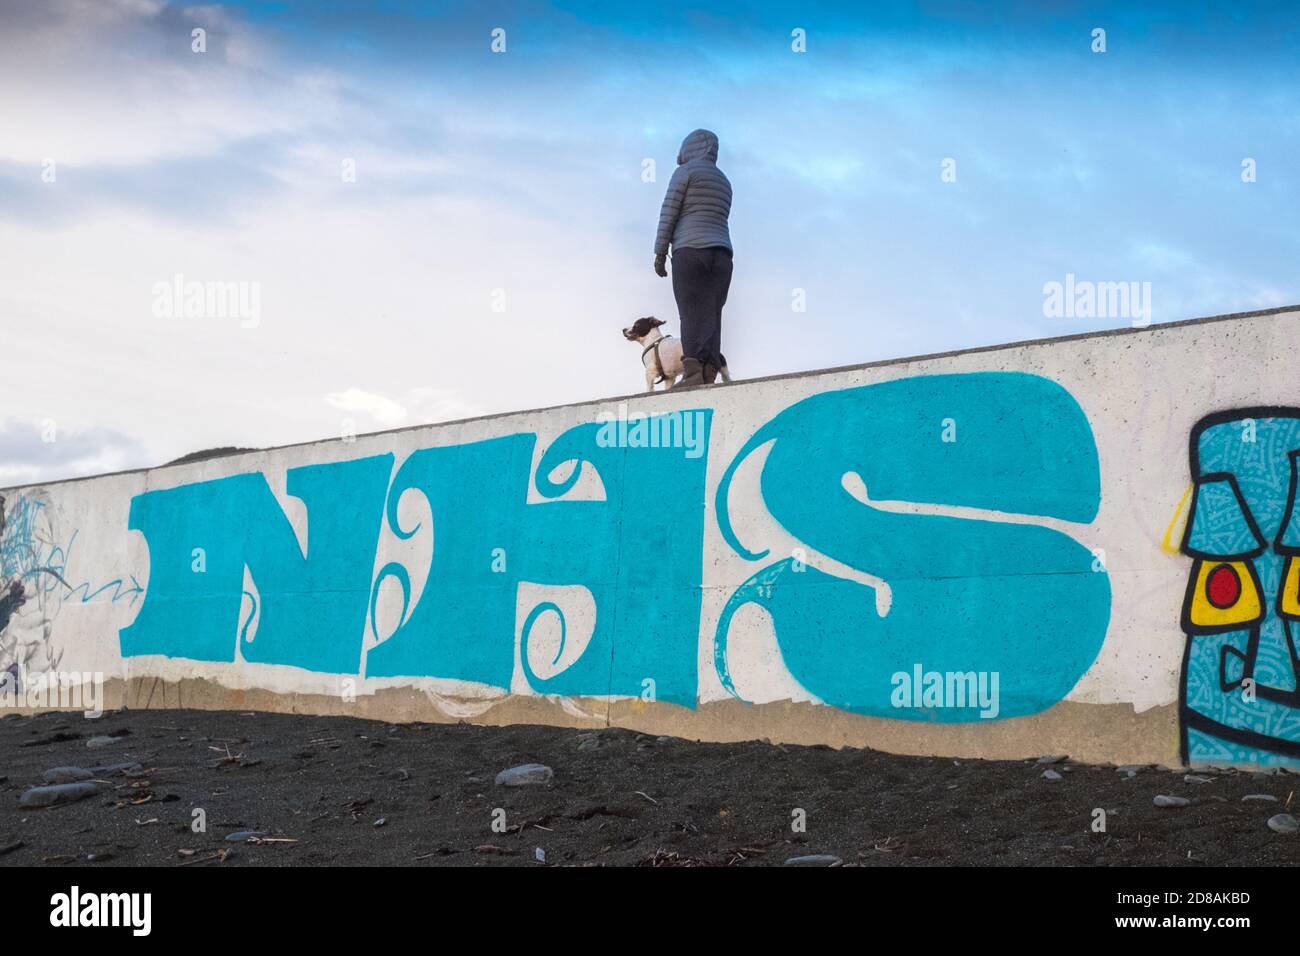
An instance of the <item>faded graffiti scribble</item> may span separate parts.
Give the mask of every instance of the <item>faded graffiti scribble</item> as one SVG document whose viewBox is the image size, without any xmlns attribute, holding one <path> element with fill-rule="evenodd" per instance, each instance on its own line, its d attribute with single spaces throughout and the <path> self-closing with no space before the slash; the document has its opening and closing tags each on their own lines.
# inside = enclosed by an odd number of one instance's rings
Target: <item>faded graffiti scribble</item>
<svg viewBox="0 0 1300 956">
<path fill-rule="evenodd" d="M 62 655 L 53 651 L 51 643 L 52 623 L 59 607 L 58 588 L 65 586 L 62 575 L 65 553 L 57 544 L 46 501 L 36 496 L 21 494 L 7 499 L 0 495 L 0 670 L 16 677 L 20 671 L 46 671 L 56 669 Z"/>
<path fill-rule="evenodd" d="M 68 581 L 68 567 L 78 532 L 74 529 L 63 544 L 55 527 L 48 499 L 39 492 L 0 496 L 0 671 L 16 677 L 20 672 L 43 673 L 57 670 L 64 652 L 54 648 L 52 638 L 55 622 L 66 606 L 102 600 L 132 604 L 145 592 L 133 574 L 96 586 L 85 580 L 74 585 Z"/>
</svg>

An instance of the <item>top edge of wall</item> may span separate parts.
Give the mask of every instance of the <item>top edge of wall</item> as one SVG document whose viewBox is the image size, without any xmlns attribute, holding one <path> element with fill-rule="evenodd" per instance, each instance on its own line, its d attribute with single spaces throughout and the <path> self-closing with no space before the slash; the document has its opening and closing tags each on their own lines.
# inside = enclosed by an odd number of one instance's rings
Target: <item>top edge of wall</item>
<svg viewBox="0 0 1300 956">
<path fill-rule="evenodd" d="M 1231 313 L 1135 327 L 1110 329 L 945 351 L 810 370 L 789 372 L 747 379 L 734 380 L 726 388 L 800 378 L 808 378 L 866 369 L 908 364 L 945 358 L 1092 339 L 1147 334 L 1191 326 L 1300 312 L 1300 303 L 1262 310 Z M 545 412 L 577 407 L 660 397 L 671 393 L 638 391 L 621 395 L 529 409 L 512 410 L 446 421 L 432 422 L 358 434 L 357 439 Z M 159 465 L 10 486 L 0 486 L 0 492 L 17 491 L 186 466 L 196 463 L 189 461 Z M 205 462 L 275 451 L 341 440 L 329 437 L 255 449 L 246 449 L 201 459 Z"/>
</svg>

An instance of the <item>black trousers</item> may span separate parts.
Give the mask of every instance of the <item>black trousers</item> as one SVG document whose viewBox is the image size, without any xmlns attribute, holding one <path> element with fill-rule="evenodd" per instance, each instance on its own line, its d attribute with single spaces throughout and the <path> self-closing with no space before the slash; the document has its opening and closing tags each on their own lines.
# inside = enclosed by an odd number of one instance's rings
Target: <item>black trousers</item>
<svg viewBox="0 0 1300 956">
<path fill-rule="evenodd" d="M 721 313 L 728 294 L 733 268 L 731 251 L 724 247 L 674 249 L 672 257 L 672 285 L 679 312 L 684 356 L 694 358 L 703 363 L 708 363 L 719 369 L 727 365 L 721 350 Z"/>
</svg>

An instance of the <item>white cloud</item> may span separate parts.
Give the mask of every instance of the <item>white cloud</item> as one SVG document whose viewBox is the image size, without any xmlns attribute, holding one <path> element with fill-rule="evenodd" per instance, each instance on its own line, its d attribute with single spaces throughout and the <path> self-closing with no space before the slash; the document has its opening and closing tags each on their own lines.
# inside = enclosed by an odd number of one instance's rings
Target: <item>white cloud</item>
<svg viewBox="0 0 1300 956">
<path fill-rule="evenodd" d="M 325 400 L 332 407 L 347 413 L 359 413 L 368 415 L 381 425 L 388 426 L 400 425 L 406 422 L 409 413 L 406 407 L 394 400 L 384 395 L 353 387 L 341 392 L 330 393 Z"/>
<path fill-rule="evenodd" d="M 481 406 L 463 400 L 452 390 L 429 387 L 419 387 L 408 390 L 398 399 L 379 392 L 352 387 L 343 391 L 330 393 L 324 399 L 329 406 L 345 413 L 368 415 L 377 425 L 387 428 L 410 424 L 422 424 L 473 417 L 482 413 Z"/>
<path fill-rule="evenodd" d="M 216 6 L 180 8 L 141 0 L 43 0 L 40 13 L 5 21 L 0 29 L 0 59 L 6 79 L 0 86 L 0 116 L 4 116 L 4 136 L 0 138 L 0 159 L 37 166 L 48 157 L 69 168 L 101 164 L 133 164 L 211 152 L 230 141 L 300 129 L 329 108 L 331 91 L 320 69 L 300 76 L 286 70 L 252 30 Z M 191 52 L 191 31 L 198 26 L 209 31 L 207 53 Z"/>
<path fill-rule="evenodd" d="M 52 419 L 37 421 L 0 420 L 0 487 L 117 471 L 155 463 L 146 457 L 140 444 L 135 439 L 114 430 L 101 428 L 70 430 Z"/>
</svg>

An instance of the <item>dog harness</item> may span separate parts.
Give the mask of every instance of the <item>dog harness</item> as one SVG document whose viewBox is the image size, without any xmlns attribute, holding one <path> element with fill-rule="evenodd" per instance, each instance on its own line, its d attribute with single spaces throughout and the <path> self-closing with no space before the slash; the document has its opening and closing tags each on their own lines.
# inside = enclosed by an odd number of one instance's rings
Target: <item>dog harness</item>
<svg viewBox="0 0 1300 956">
<path fill-rule="evenodd" d="M 666 376 L 663 369 L 662 362 L 659 352 L 659 346 L 662 342 L 671 337 L 670 335 L 662 335 L 660 339 L 656 340 L 652 345 L 646 347 L 643 351 L 643 361 L 646 354 L 652 351 L 654 352 L 655 366 L 657 373 L 657 377 L 653 384 L 658 384 L 666 380 Z"/>
</svg>

